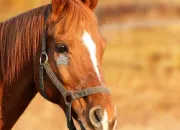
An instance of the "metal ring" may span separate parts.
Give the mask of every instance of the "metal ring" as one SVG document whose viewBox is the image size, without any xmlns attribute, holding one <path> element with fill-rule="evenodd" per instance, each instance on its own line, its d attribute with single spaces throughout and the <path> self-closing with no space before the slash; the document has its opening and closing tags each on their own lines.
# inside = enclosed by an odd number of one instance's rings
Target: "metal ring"
<svg viewBox="0 0 180 130">
<path fill-rule="evenodd" d="M 40 64 L 42 65 L 48 62 L 48 57 L 47 53 L 43 51 L 41 54 L 40 59 Z M 43 63 L 42 61 L 42 58 L 44 55 L 45 59 Z"/>
<path fill-rule="evenodd" d="M 71 92 L 68 92 L 64 97 L 64 98 L 66 105 L 70 105 L 72 102 L 74 100 Z"/>
</svg>

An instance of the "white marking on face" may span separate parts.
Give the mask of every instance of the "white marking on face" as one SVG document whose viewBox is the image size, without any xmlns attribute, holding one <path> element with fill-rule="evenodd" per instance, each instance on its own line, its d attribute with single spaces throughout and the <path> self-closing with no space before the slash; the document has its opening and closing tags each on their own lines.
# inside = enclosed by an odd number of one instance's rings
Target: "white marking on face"
<svg viewBox="0 0 180 130">
<path fill-rule="evenodd" d="M 115 124 L 113 130 L 115 130 L 117 125 L 117 121 L 116 119 Z"/>
<path fill-rule="evenodd" d="M 69 61 L 69 57 L 68 57 L 64 55 L 60 55 L 56 60 L 56 64 L 59 65 L 68 65 Z"/>
<path fill-rule="evenodd" d="M 114 130 L 116 129 L 117 123 L 117 119 L 116 119 L 113 129 Z M 115 113 L 117 116 L 117 110 L 116 106 L 114 107 Z"/>
<path fill-rule="evenodd" d="M 108 115 L 106 109 L 104 112 L 103 118 L 101 122 L 102 126 L 102 130 L 108 130 L 109 129 L 108 120 Z"/>
<path fill-rule="evenodd" d="M 96 73 L 101 83 L 101 81 L 100 72 L 99 72 L 97 60 L 96 55 L 96 45 L 92 39 L 90 34 L 85 30 L 83 34 L 82 39 L 84 44 L 87 48 L 89 52 L 90 56 L 91 59 Z"/>
</svg>

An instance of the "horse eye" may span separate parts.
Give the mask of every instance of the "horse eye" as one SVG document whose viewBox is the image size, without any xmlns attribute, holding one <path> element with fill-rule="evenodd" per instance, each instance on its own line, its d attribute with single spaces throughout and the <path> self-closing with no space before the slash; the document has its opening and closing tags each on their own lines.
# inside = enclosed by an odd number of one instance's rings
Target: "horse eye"
<svg viewBox="0 0 180 130">
<path fill-rule="evenodd" d="M 68 51 L 68 49 L 66 45 L 64 44 L 56 44 L 56 48 L 55 46 L 56 52 L 61 53 L 69 52 Z"/>
</svg>

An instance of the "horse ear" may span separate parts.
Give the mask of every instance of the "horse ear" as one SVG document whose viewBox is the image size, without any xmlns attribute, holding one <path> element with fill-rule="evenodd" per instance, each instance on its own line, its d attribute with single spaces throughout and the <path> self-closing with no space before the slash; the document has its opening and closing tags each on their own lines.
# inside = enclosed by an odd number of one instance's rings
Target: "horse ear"
<svg viewBox="0 0 180 130">
<path fill-rule="evenodd" d="M 98 1 L 99 0 L 80 0 L 91 9 L 94 10 L 97 5 Z"/>
<path fill-rule="evenodd" d="M 54 14 L 61 12 L 68 1 L 69 0 L 52 0 L 52 9 L 53 13 L 56 13 Z"/>
</svg>

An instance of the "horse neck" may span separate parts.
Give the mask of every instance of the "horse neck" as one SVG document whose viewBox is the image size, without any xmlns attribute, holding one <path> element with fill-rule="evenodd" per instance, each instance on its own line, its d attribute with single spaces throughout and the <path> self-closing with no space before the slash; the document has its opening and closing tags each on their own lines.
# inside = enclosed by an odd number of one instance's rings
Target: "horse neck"
<svg viewBox="0 0 180 130">
<path fill-rule="evenodd" d="M 6 84 L 3 80 L 2 64 L 0 64 L 0 129 L 3 130 L 7 130 L 11 129 L 28 106 L 30 102 L 36 94 L 37 92 L 37 90 L 34 84 L 34 79 L 33 66 L 34 66 L 33 62 L 33 58 L 31 58 L 28 64 L 23 67 L 18 75 L 13 81 L 8 84 Z M 0 40 L 0 62 L 2 62 L 1 57 L 2 53 L 1 48 L 3 44 L 1 43 L 2 41 Z M 2 37 L 2 29 L 3 23 L 0 23 L 0 38 Z"/>
<path fill-rule="evenodd" d="M 38 78 L 37 68 L 33 68 L 38 66 L 39 64 L 39 60 L 41 44 L 41 38 L 40 38 L 42 31 L 41 27 L 43 27 L 44 23 L 44 12 L 47 10 L 48 6 L 44 6 L 30 11 L 17 17 L 11 21 L 11 20 L 8 22 L 15 22 L 11 24 L 12 29 L 15 27 L 16 22 L 15 21 L 19 19 L 20 17 L 20 22 L 25 21 L 19 25 L 27 25 L 27 28 L 24 28 L 24 26 L 16 26 L 16 30 L 10 30 L 15 32 L 9 34 L 6 30 L 6 34 L 10 35 L 14 35 L 18 33 L 18 31 L 23 31 L 21 30 L 25 29 L 25 32 L 21 32 L 23 39 L 24 37 L 21 48 L 24 47 L 24 49 L 30 48 L 32 48 L 28 50 L 30 51 L 22 50 L 22 55 L 17 55 L 20 56 L 24 56 L 22 61 L 27 60 L 25 65 L 24 63 L 20 68 L 20 72 L 17 68 L 13 69 L 14 65 L 11 61 L 11 68 L 7 68 L 17 71 L 16 75 L 18 72 L 18 76 L 12 78 L 12 81 L 7 85 L 0 77 L 0 129 L 2 130 L 3 129 L 7 130 L 11 129 L 21 115 L 24 111 L 37 92 L 37 90 L 35 86 L 35 82 L 34 80 L 38 79 L 37 76 Z M 0 56 L 2 59 L 2 52 L 5 50 L 1 50 L 2 45 L 6 45 L 5 43 L 1 43 L 4 35 L 3 36 L 5 24 L 3 23 L 4 24 L 0 24 Z M 4 75 L 4 71 L 1 63 L 0 68 L 0 74 Z M 11 44 L 13 43 L 10 38 L 6 40 L 10 40 L 9 43 Z M 29 31 L 29 35 L 27 36 L 26 37 L 27 31 Z M 27 53 L 29 58 L 25 58 Z M 29 45 L 25 47 L 24 46 L 24 45 Z M 27 29 L 31 29 L 32 30 L 27 30 Z M 1 59 L 0 59 L 1 62 L 3 60 Z M 28 24 L 24 23 L 28 22 Z M 36 80 L 36 84 L 37 86 L 37 82 Z M 26 19 L 23 18 L 26 17 Z M 11 45 L 8 46 L 11 47 Z"/>
<path fill-rule="evenodd" d="M 0 41 L 0 82 L 3 78 L 2 73 L 1 63 L 2 65 L 1 56 L 1 39 Z M 3 23 L 0 23 L 0 40 L 1 38 L 2 33 L 1 35 L 2 30 L 2 27 Z"/>
<path fill-rule="evenodd" d="M 32 64 L 29 64 L 26 68 L 25 67 L 19 76 L 18 76 L 19 78 L 15 81 L 8 85 L 5 85 L 1 80 L 0 83 L 0 115 L 1 113 L 0 120 L 0 129 L 3 130 L 8 130 L 12 128 L 24 111 L 27 107 L 30 102 L 36 94 L 37 92 L 37 91 L 33 82 L 32 73 Z"/>
</svg>

